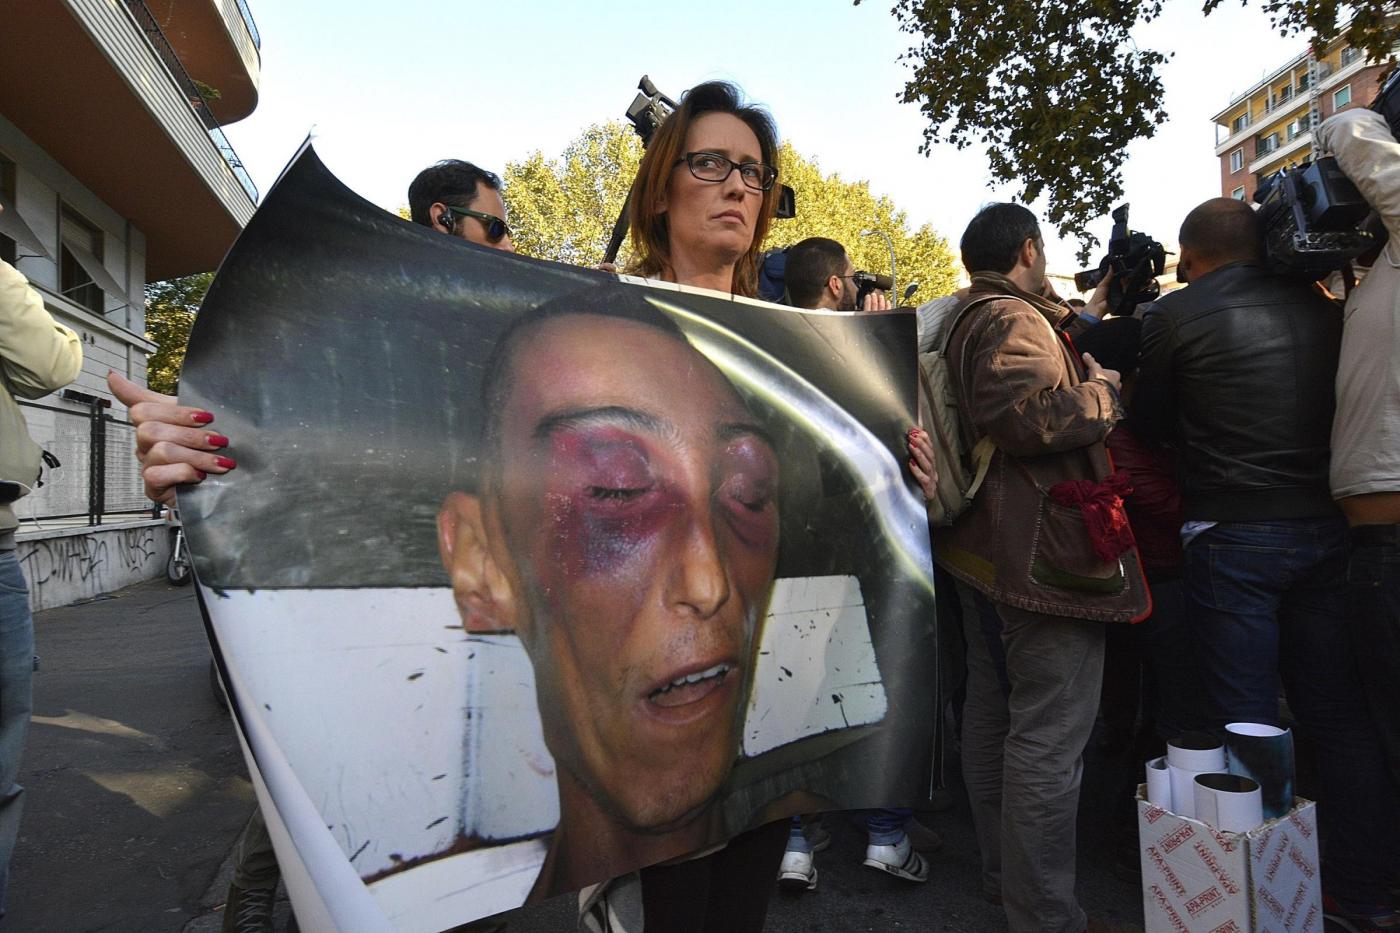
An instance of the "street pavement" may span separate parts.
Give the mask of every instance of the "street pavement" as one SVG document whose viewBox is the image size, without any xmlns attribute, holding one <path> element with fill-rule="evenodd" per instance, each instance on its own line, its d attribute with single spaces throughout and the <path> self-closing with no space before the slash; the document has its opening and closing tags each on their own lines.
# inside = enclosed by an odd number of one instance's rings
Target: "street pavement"
<svg viewBox="0 0 1400 933">
<path fill-rule="evenodd" d="M 34 715 L 19 782 L 25 786 L 25 811 L 11 873 L 8 910 L 0 931 L 75 933 L 86 931 L 181 931 L 222 904 L 222 890 L 210 890 L 236 836 L 253 808 L 253 795 L 230 720 L 216 702 L 208 675 L 209 648 L 191 588 L 170 587 L 162 578 L 80 604 L 36 614 L 36 642 L 41 661 L 34 683 Z"/>
<path fill-rule="evenodd" d="M 203 933 L 218 930 L 232 845 L 253 807 L 253 795 L 229 717 L 216 702 L 208 677 L 209 651 L 192 589 L 171 587 L 162 580 L 140 585 L 76 606 L 46 611 L 35 616 L 41 668 L 35 679 L 35 713 L 20 779 L 26 788 L 26 810 L 11 875 L 9 912 L 0 931 L 73 933 L 89 931 Z M 943 849 L 931 855 L 931 881 L 917 886 L 862 866 L 864 832 L 846 816 L 827 817 L 834 845 L 818 856 L 819 886 L 799 895 L 775 892 L 766 929 L 775 933 L 911 930 L 969 933 L 1005 930 L 1002 913 L 980 897 L 976 848 L 966 805 L 956 784 L 949 794 L 950 809 L 921 816 L 945 839 Z M 1091 755 L 1081 810 L 1080 895 L 1087 910 L 1126 931 L 1141 928 L 1141 893 L 1111 873 L 1112 820 L 1108 808 L 1116 775 Z M 574 929 L 574 900 L 564 897 L 517 914 L 509 930 L 568 933 Z"/>
</svg>

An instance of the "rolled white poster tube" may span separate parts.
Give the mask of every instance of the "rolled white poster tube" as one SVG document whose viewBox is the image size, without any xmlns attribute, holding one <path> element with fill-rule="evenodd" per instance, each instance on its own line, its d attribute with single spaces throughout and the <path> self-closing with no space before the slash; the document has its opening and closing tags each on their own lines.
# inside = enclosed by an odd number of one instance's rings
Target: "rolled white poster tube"
<svg viewBox="0 0 1400 933">
<path fill-rule="evenodd" d="M 1168 769 L 1172 800 L 1171 812 L 1177 815 L 1190 818 L 1197 818 L 1195 799 L 1194 781 L 1197 775 L 1210 772 L 1187 770 L 1169 764 Z"/>
<path fill-rule="evenodd" d="M 1147 761 L 1145 766 L 1146 774 L 1147 798 L 1149 803 L 1167 810 L 1172 811 L 1172 800 L 1171 783 L 1166 756 Z"/>
<path fill-rule="evenodd" d="M 1240 833 L 1252 831 L 1263 823 L 1263 814 L 1260 784 L 1251 778 L 1227 773 L 1206 773 L 1195 776 L 1194 784 L 1194 801 L 1197 818 L 1220 831 Z"/>
<path fill-rule="evenodd" d="M 1168 743 L 1168 764 L 1180 769 L 1200 773 L 1226 770 L 1226 758 L 1224 744 L 1214 736 L 1201 732 L 1184 733 Z"/>
</svg>

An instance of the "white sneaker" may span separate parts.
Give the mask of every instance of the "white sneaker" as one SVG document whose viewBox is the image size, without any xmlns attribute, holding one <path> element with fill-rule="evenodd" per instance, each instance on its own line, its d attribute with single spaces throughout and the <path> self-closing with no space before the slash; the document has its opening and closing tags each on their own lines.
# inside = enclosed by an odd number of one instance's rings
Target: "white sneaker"
<svg viewBox="0 0 1400 933">
<path fill-rule="evenodd" d="M 814 890 L 817 884 L 817 874 L 812 853 L 787 849 L 781 862 L 778 880 L 779 886 L 787 890 L 802 891 Z"/>
<path fill-rule="evenodd" d="M 868 844 L 863 865 L 883 871 L 912 882 L 927 882 L 930 872 L 930 865 L 915 849 L 906 834 L 897 844 L 889 845 Z"/>
</svg>

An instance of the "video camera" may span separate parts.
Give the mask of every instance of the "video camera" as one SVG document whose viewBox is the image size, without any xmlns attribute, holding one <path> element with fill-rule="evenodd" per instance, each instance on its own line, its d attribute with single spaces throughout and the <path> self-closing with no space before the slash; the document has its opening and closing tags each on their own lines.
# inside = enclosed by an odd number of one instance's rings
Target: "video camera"
<svg viewBox="0 0 1400 933">
<path fill-rule="evenodd" d="M 1129 204 L 1124 204 L 1112 212 L 1114 224 L 1108 245 L 1108 252 L 1097 268 L 1075 274 L 1075 286 L 1081 291 L 1093 291 L 1112 272 L 1114 277 L 1109 286 L 1107 314 L 1131 314 L 1137 304 L 1153 300 L 1159 296 L 1161 288 L 1156 278 L 1164 273 L 1166 252 L 1162 244 L 1143 232 L 1129 230 Z"/>
<path fill-rule="evenodd" d="M 862 308 L 866 297 L 874 290 L 890 291 L 893 287 L 893 280 L 891 276 L 861 271 L 857 271 L 852 275 L 852 280 L 857 289 L 855 304 L 857 309 Z"/>
<path fill-rule="evenodd" d="M 1264 225 L 1266 250 L 1270 263 L 1280 271 L 1316 280 L 1342 268 L 1377 245 L 1378 239 L 1364 228 L 1371 209 L 1353 183 L 1343 173 L 1333 157 L 1324 156 L 1305 164 L 1284 169 L 1262 180 L 1254 195 Z M 1385 119 L 1393 136 L 1400 127 L 1400 68 L 1387 78 L 1370 108 Z"/>
</svg>

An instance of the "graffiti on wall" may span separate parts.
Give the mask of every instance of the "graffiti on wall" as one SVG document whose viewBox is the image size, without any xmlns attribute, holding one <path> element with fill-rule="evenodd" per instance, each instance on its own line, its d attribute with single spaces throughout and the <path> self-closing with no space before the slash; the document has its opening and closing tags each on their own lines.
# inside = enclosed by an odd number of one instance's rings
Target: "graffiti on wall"
<svg viewBox="0 0 1400 933">
<path fill-rule="evenodd" d="M 32 605 L 35 609 L 50 608 L 111 591 L 155 576 L 159 571 L 169 532 L 164 526 L 146 526 L 27 541 L 19 543 L 19 558 L 30 587 Z"/>
</svg>

